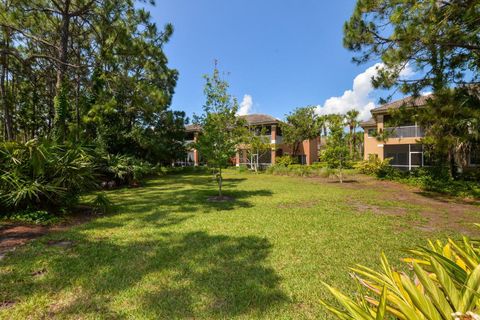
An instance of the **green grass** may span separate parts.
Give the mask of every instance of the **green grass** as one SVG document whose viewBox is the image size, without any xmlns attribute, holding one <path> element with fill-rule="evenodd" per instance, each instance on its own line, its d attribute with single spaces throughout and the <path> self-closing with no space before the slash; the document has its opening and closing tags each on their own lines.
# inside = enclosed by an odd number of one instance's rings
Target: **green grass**
<svg viewBox="0 0 480 320">
<path fill-rule="evenodd" d="M 424 243 L 426 235 L 408 226 L 411 216 L 403 218 L 366 212 L 358 213 L 349 200 L 370 202 L 385 208 L 403 205 L 390 201 L 382 202 L 382 190 L 357 190 L 332 183 L 321 184 L 309 179 L 230 172 L 226 174 L 225 189 L 227 194 L 236 198 L 234 203 L 209 203 L 205 198 L 216 193 L 212 176 L 199 173 L 167 176 L 151 181 L 144 188 L 110 191 L 109 196 L 116 205 L 116 213 L 73 228 L 67 232 L 55 233 L 36 240 L 10 254 L 0 262 L 0 302 L 16 302 L 12 307 L 0 309 L 0 319 L 50 318 L 119 319 L 172 319 L 179 318 L 212 319 L 325 319 L 329 317 L 319 303 L 319 299 L 330 298 L 320 281 L 327 282 L 346 292 L 355 290 L 347 269 L 356 264 L 375 266 L 382 251 L 395 263 L 404 253 L 402 249 Z M 71 246 L 64 247 L 48 245 L 55 240 L 72 242 Z M 418 207 L 406 206 L 414 216 Z"/>
</svg>

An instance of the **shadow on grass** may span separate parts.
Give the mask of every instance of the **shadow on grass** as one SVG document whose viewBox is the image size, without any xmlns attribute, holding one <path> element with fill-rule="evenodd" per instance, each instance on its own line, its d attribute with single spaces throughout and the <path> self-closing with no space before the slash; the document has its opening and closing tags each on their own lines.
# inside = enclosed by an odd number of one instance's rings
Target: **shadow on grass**
<svg viewBox="0 0 480 320">
<path fill-rule="evenodd" d="M 184 176 L 176 175 L 175 176 L 160 180 L 153 181 L 148 183 L 146 188 L 122 190 L 121 194 L 113 194 L 114 202 L 121 202 L 122 207 L 128 207 L 128 211 L 133 213 L 138 212 L 144 212 L 147 210 L 156 210 L 172 212 L 193 213 L 199 211 L 221 211 L 252 207 L 249 198 L 261 196 L 271 196 L 274 194 L 269 190 L 240 190 L 235 188 L 246 179 L 242 178 L 225 179 L 223 185 L 224 195 L 233 198 L 233 201 L 223 202 L 216 202 L 208 201 L 209 197 L 217 195 L 216 183 L 211 183 L 211 177 L 203 175 Z M 118 201 L 114 198 L 117 197 Z"/>
<path fill-rule="evenodd" d="M 212 187 L 201 185 L 194 188 L 181 185 L 204 182 L 204 177 L 189 177 L 175 176 L 175 180 L 155 181 L 149 183 L 149 188 L 122 190 L 118 195 L 118 204 L 121 215 L 108 217 L 110 221 L 95 220 L 65 232 L 51 234 L 12 254 L 0 262 L 1 270 L 9 270 L 0 275 L 0 301 L 12 301 L 16 304 L 35 305 L 34 312 L 38 318 L 67 318 L 81 315 L 87 318 L 156 318 L 160 319 L 187 318 L 229 318 L 243 314 L 260 314 L 275 306 L 287 302 L 288 298 L 280 288 L 280 278 L 266 262 L 273 246 L 267 239 L 254 236 L 235 236 L 213 235 L 201 231 L 185 232 L 172 232 L 170 227 L 181 224 L 199 210 L 230 210 L 237 207 L 252 206 L 247 199 L 254 196 L 270 196 L 271 192 L 264 190 L 237 190 L 230 192 L 237 200 L 231 203 L 209 203 L 205 199 L 212 194 Z M 131 227 L 138 228 L 128 237 L 120 234 L 128 222 L 134 222 Z M 226 179 L 226 186 L 232 189 L 244 179 Z M 48 245 L 60 240 L 72 244 L 65 247 Z M 41 270 L 42 276 L 34 276 Z"/>
<path fill-rule="evenodd" d="M 446 203 L 480 206 L 480 194 L 473 194 L 474 198 L 462 198 L 459 196 L 454 195 L 450 195 L 446 193 L 442 193 L 433 191 L 421 190 L 423 191 L 415 191 L 414 193 L 422 196 L 428 198 L 441 202 Z"/>
<path fill-rule="evenodd" d="M 42 310 L 42 316 L 61 317 L 81 314 L 86 317 L 104 315 L 117 319 L 128 318 L 121 309 L 111 307 L 112 300 L 122 299 L 129 314 L 135 314 L 148 318 L 162 318 L 207 317 L 226 318 L 249 312 L 261 312 L 288 300 L 279 287 L 280 278 L 265 262 L 272 248 L 268 240 L 253 236 L 241 237 L 213 236 L 203 232 L 192 232 L 181 234 L 163 233 L 159 239 L 118 244 L 105 239 L 93 242 L 77 231 L 62 236 L 74 244 L 68 248 L 49 247 L 46 242 L 37 243 L 22 254 L 16 253 L 3 262 L 7 269 L 16 270 L 4 276 L 0 286 L 0 300 L 21 302 L 33 297 L 62 292 L 72 292 L 71 299 L 52 298 L 48 310 Z M 46 272 L 43 279 L 37 279 L 33 274 L 40 264 Z M 18 263 L 25 267 L 19 268 Z"/>
</svg>

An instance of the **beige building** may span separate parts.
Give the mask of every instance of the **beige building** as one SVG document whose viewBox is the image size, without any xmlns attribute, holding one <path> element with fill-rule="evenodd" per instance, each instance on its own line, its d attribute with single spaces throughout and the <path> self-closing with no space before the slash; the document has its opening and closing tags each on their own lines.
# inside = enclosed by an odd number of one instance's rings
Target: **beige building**
<svg viewBox="0 0 480 320">
<path fill-rule="evenodd" d="M 391 165 L 400 169 L 408 170 L 427 165 L 422 144 L 420 140 L 424 135 L 424 129 L 414 122 L 407 122 L 395 127 L 389 127 L 388 123 L 392 116 L 390 111 L 404 106 L 407 108 L 415 108 L 425 106 L 431 95 L 426 95 L 415 98 L 409 97 L 392 102 L 371 110 L 372 118 L 367 121 L 359 123 L 364 130 L 364 159 L 367 160 L 372 155 L 377 157 L 382 160 L 386 158 L 391 158 Z M 468 166 L 472 167 L 476 166 L 480 166 L 480 152 L 477 150 L 469 153 Z M 380 133 L 385 130 L 389 132 L 388 137 L 385 141 L 379 141 L 375 136 L 376 133 Z"/>
<path fill-rule="evenodd" d="M 391 165 L 402 169 L 406 169 L 410 170 L 424 165 L 423 146 L 419 141 L 424 135 L 423 129 L 414 122 L 404 123 L 396 127 L 389 127 L 388 124 L 391 110 L 402 106 L 415 107 L 422 107 L 426 102 L 429 96 L 421 96 L 417 98 L 409 97 L 386 104 L 372 110 L 372 118 L 367 121 L 359 123 L 364 130 L 364 159 L 368 159 L 372 155 L 377 157 L 382 160 L 386 158 L 391 158 Z M 375 135 L 385 130 L 389 131 L 389 138 L 384 141 L 378 141 Z"/>
</svg>

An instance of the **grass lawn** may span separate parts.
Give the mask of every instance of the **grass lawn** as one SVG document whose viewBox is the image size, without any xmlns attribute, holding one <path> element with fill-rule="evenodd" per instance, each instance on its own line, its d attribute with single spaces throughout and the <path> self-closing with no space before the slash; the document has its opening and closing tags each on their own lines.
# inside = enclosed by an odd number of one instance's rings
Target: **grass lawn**
<svg viewBox="0 0 480 320">
<path fill-rule="evenodd" d="M 116 213 L 97 219 L 64 232 L 52 233 L 16 250 L 0 261 L 0 307 L 0 319 L 50 318 L 113 319 L 173 319 L 177 318 L 220 319 L 329 319 L 318 301 L 327 296 L 321 280 L 347 291 L 355 289 L 348 273 L 348 267 L 358 263 L 375 267 L 383 250 L 394 263 L 405 254 L 400 249 L 425 243 L 427 237 L 444 238 L 447 232 L 434 232 L 411 227 L 422 223 L 419 205 L 387 199 L 382 188 L 357 188 L 352 184 L 344 187 L 334 183 L 323 183 L 310 179 L 230 172 L 226 174 L 225 189 L 227 194 L 236 198 L 234 203 L 211 203 L 204 200 L 215 193 L 215 184 L 209 175 L 199 173 L 168 176 L 150 181 L 145 188 L 114 190 L 109 195 L 117 207 Z M 382 214 L 377 211 L 401 206 L 403 215 Z M 376 209 L 359 211 L 358 203 Z"/>
</svg>

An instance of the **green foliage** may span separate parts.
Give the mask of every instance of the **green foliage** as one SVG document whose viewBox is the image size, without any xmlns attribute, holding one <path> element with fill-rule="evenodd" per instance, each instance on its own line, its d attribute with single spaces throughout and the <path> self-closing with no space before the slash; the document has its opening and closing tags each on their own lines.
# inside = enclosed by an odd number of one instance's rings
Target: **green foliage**
<svg viewBox="0 0 480 320">
<path fill-rule="evenodd" d="M 359 173 L 378 176 L 376 177 L 381 178 L 395 178 L 395 173 L 399 170 L 397 170 L 390 165 L 391 158 L 386 158 L 388 159 L 381 160 L 374 155 L 370 155 L 368 160 L 365 160 L 355 164 L 355 168 L 359 171 Z"/>
<path fill-rule="evenodd" d="M 328 168 L 333 169 L 337 169 L 340 182 L 343 183 L 343 177 L 342 170 L 351 166 L 350 160 L 351 161 L 347 138 L 344 129 L 345 125 L 343 116 L 339 115 L 330 115 L 329 120 L 329 128 L 330 130 L 326 146 L 321 155 L 321 160 L 327 163 Z"/>
<path fill-rule="evenodd" d="M 276 164 L 268 167 L 266 171 L 267 173 L 275 175 L 300 176 L 314 176 L 318 177 L 327 178 L 334 176 L 338 177 L 340 175 L 340 171 L 337 169 L 328 168 L 328 167 L 322 164 L 309 165 L 305 165 L 293 164 L 288 166 Z M 342 178 L 348 175 L 355 175 L 358 171 L 351 169 L 343 169 L 341 172 Z"/>
<path fill-rule="evenodd" d="M 92 199 L 91 204 L 95 211 L 99 213 L 104 214 L 108 213 L 111 209 L 113 205 L 109 198 L 108 197 L 105 193 L 99 193 Z"/>
<path fill-rule="evenodd" d="M 59 217 L 44 210 L 24 210 L 8 214 L 3 219 L 15 222 L 19 222 L 39 224 L 52 224 L 61 221 Z"/>
<path fill-rule="evenodd" d="M 422 247 L 409 251 L 413 256 L 404 260 L 413 271 L 412 275 L 401 272 L 392 267 L 383 253 L 381 260 L 381 271 L 376 271 L 370 268 L 360 265 L 352 269 L 356 281 L 365 291 L 360 291 L 355 299 L 347 296 L 330 286 L 325 285 L 343 308 L 343 310 L 323 301 L 323 305 L 334 315 L 339 319 L 365 319 L 378 320 L 394 318 L 407 320 L 418 319 L 433 319 L 444 320 L 451 319 L 455 316 L 459 319 L 476 319 L 480 310 L 480 249 L 477 240 L 471 240 L 465 237 L 460 241 L 449 239 L 446 245 L 439 241 L 429 243 L 429 247 Z"/>
<path fill-rule="evenodd" d="M 154 166 L 147 162 L 127 155 L 118 155 L 104 154 L 100 160 L 99 167 L 98 169 L 103 181 L 108 182 L 115 181 L 115 187 L 126 185 L 133 185 L 138 184 L 146 177 L 159 173 L 158 167 Z"/>
<path fill-rule="evenodd" d="M 321 130 L 319 117 L 316 113 L 316 108 L 312 106 L 307 106 L 309 107 L 298 108 L 288 115 L 286 117 L 286 123 L 281 123 L 281 128 L 283 136 L 283 143 L 292 145 L 292 155 L 296 157 L 300 144 L 305 140 L 313 139 L 319 136 Z"/>
<path fill-rule="evenodd" d="M 348 49 L 360 53 L 354 60 L 359 63 L 382 60 L 382 64 L 372 82 L 376 88 L 396 88 L 403 93 L 418 97 L 422 91 L 433 91 L 433 95 L 423 108 L 401 108 L 394 117 L 402 121 L 401 114 L 411 121 L 413 115 L 416 122 L 425 129 L 425 137 L 421 140 L 435 155 L 440 165 L 449 165 L 452 178 L 457 178 L 457 168 L 464 168 L 467 163 L 465 155 L 469 147 L 479 144 L 480 130 L 479 120 L 480 114 L 479 104 L 480 90 L 478 84 L 480 76 L 480 61 L 478 54 L 480 47 L 480 38 L 478 37 L 479 9 L 477 1 L 434 1 L 382 0 L 378 1 L 358 0 L 352 15 L 344 28 L 344 44 Z M 416 71 L 415 79 L 405 79 L 401 74 L 406 68 Z M 386 131 L 378 133 L 378 139 L 386 139 Z"/>
<path fill-rule="evenodd" d="M 196 117 L 196 121 L 202 128 L 202 132 L 194 146 L 200 153 L 205 160 L 208 167 L 215 170 L 219 189 L 219 195 L 222 196 L 222 169 L 231 164 L 231 159 L 235 156 L 238 144 L 240 143 L 245 135 L 245 122 L 240 118 L 236 116 L 238 105 L 237 101 L 228 92 L 229 85 L 225 80 L 221 79 L 219 71 L 215 65 L 214 71 L 212 76 L 205 75 L 206 82 L 204 90 L 206 101 L 203 110 L 204 112 L 202 116 Z"/>
<path fill-rule="evenodd" d="M 277 157 L 275 160 L 275 165 L 279 166 L 283 166 L 287 167 L 294 164 L 297 164 L 298 162 L 297 158 L 294 157 L 289 155 L 284 155 L 280 157 Z"/>
<path fill-rule="evenodd" d="M 74 204 L 81 192 L 93 189 L 96 185 L 94 173 L 95 167 L 91 150 L 77 146 L 60 145 L 47 142 L 40 142 L 36 140 L 31 140 L 24 144 L 12 142 L 0 143 L 0 200 L 3 207 L 8 210 L 20 210 L 28 208 L 57 208 Z"/>
<path fill-rule="evenodd" d="M 68 103 L 66 94 L 66 90 L 64 86 L 62 86 L 59 91 L 59 92 L 54 98 L 54 108 L 55 112 L 54 125 L 55 130 L 54 135 L 55 140 L 61 143 L 66 139 L 67 129 L 67 124 L 66 124 L 68 113 Z"/>
</svg>

